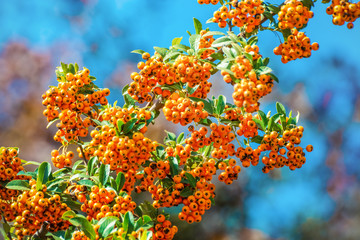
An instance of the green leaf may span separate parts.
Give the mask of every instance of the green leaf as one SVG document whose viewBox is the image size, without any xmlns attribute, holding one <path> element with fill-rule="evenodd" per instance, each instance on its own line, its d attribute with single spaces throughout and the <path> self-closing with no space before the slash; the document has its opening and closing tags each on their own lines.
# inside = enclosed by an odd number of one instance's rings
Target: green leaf
<svg viewBox="0 0 360 240">
<path fill-rule="evenodd" d="M 66 64 L 62 62 L 60 63 L 61 65 L 61 67 L 64 73 L 67 73 L 68 71 L 68 69 L 67 64 Z"/>
<path fill-rule="evenodd" d="M 81 227 L 81 229 L 85 234 L 86 236 L 92 240 L 95 240 L 96 238 L 96 234 L 94 229 L 91 223 L 84 217 L 80 215 L 77 215 L 77 216 L 70 219 L 69 222 L 73 225 L 77 227 Z"/>
<path fill-rule="evenodd" d="M 213 107 L 211 103 L 203 99 L 192 97 L 190 97 L 190 99 L 196 102 L 199 102 L 200 101 L 204 103 L 204 110 L 208 112 L 209 114 L 213 114 L 214 112 L 214 111 Z"/>
<path fill-rule="evenodd" d="M 98 232 L 100 235 L 100 237 L 106 238 L 114 229 L 114 227 L 117 221 L 119 221 L 119 219 L 117 217 L 113 216 L 109 216 L 101 219 L 97 224 L 100 226 Z"/>
<path fill-rule="evenodd" d="M 217 114 L 221 115 L 224 111 L 226 103 L 226 97 L 222 95 L 220 95 L 217 102 L 216 110 Z"/>
<path fill-rule="evenodd" d="M 222 47 L 227 45 L 231 45 L 232 41 L 233 42 L 228 36 L 224 36 L 222 37 L 221 37 L 217 39 L 212 43 L 212 47 Z"/>
<path fill-rule="evenodd" d="M 260 119 L 253 118 L 253 120 L 262 131 L 265 131 L 266 129 L 263 121 L 259 120 Z"/>
<path fill-rule="evenodd" d="M 266 115 L 263 111 L 259 110 L 258 113 L 261 118 L 262 123 L 263 121 L 264 126 L 267 126 L 268 122 L 268 119 Z"/>
<path fill-rule="evenodd" d="M 266 66 L 262 66 L 257 69 L 256 70 L 257 73 L 261 75 L 264 74 L 268 74 L 272 72 L 272 69 Z"/>
<path fill-rule="evenodd" d="M 190 173 L 186 172 L 185 175 L 189 182 L 190 186 L 195 188 L 196 186 L 196 180 Z"/>
<path fill-rule="evenodd" d="M 79 181 L 78 180 L 78 185 L 83 185 L 90 188 L 96 184 L 92 181 L 88 179 L 83 179 Z"/>
<path fill-rule="evenodd" d="M 99 180 L 103 187 L 104 186 L 105 186 L 108 180 L 110 173 L 110 165 L 108 164 L 103 164 L 100 166 L 99 173 Z"/>
<path fill-rule="evenodd" d="M 141 236 L 140 240 L 148 240 L 152 239 L 152 235 L 153 235 L 152 231 L 148 231 L 147 230 L 143 231 L 143 232 Z"/>
<path fill-rule="evenodd" d="M 42 162 L 38 169 L 37 181 L 36 185 L 36 189 L 39 190 L 41 189 L 43 184 L 45 184 L 48 180 L 49 177 L 51 173 L 51 167 L 50 163 L 46 162 Z"/>
<path fill-rule="evenodd" d="M 126 181 L 124 174 L 121 172 L 119 172 L 116 179 L 117 189 L 118 192 L 121 191 L 121 190 L 123 187 L 125 183 L 125 179 Z"/>
<path fill-rule="evenodd" d="M 122 126 L 124 125 L 124 123 L 120 118 L 117 122 L 117 127 L 119 132 L 123 131 L 122 130 Z"/>
<path fill-rule="evenodd" d="M 52 120 L 47 124 L 46 128 L 48 128 L 54 123 L 58 120 L 60 119 L 57 117 L 56 118 Z"/>
<path fill-rule="evenodd" d="M 130 51 L 132 52 L 130 53 L 134 53 L 142 55 L 142 54 L 146 52 L 140 49 L 137 50 Z"/>
<path fill-rule="evenodd" d="M 130 120 L 131 121 L 126 122 L 124 126 L 123 127 L 123 133 L 125 134 L 129 132 L 133 129 L 133 127 L 138 120 L 139 119 L 134 118 Z"/>
<path fill-rule="evenodd" d="M 83 160 L 79 160 L 77 161 L 73 164 L 72 171 L 73 175 L 74 174 L 81 163 L 83 163 Z"/>
<path fill-rule="evenodd" d="M 271 73 L 266 74 L 268 75 L 275 81 L 279 83 L 279 79 L 273 74 Z"/>
<path fill-rule="evenodd" d="M 167 134 L 167 138 L 172 141 L 176 141 L 176 135 L 173 133 L 166 130 L 165 131 Z"/>
<path fill-rule="evenodd" d="M 168 52 L 163 60 L 163 61 L 167 61 L 169 59 L 175 59 L 182 53 L 178 51 L 174 51 L 176 52 Z"/>
<path fill-rule="evenodd" d="M 217 35 L 226 35 L 222 32 L 218 31 L 209 31 L 202 36 L 205 37 Z"/>
<path fill-rule="evenodd" d="M 5 186 L 5 187 L 9 189 L 24 191 L 30 190 L 31 188 L 27 180 L 14 180 L 10 182 Z"/>
<path fill-rule="evenodd" d="M 91 177 L 94 174 L 95 170 L 95 165 L 97 164 L 98 158 L 97 156 L 93 156 L 95 157 L 91 157 L 88 163 L 88 173 Z"/>
<path fill-rule="evenodd" d="M 169 158 L 170 168 L 170 172 L 172 176 L 177 175 L 178 173 L 178 168 L 179 168 L 177 159 L 174 157 L 169 157 L 168 160 Z"/>
<path fill-rule="evenodd" d="M 194 18 L 193 18 L 195 29 L 196 34 L 200 34 L 200 32 L 202 29 L 202 25 L 200 21 L 198 19 Z"/>
<path fill-rule="evenodd" d="M 177 137 L 176 142 L 178 144 L 182 144 L 182 143 L 184 139 L 184 132 L 181 132 L 179 136 Z"/>
<path fill-rule="evenodd" d="M 182 44 L 179 44 L 171 46 L 175 49 L 181 50 L 186 52 L 189 48 L 190 49 L 191 48 L 187 46 Z"/>
<path fill-rule="evenodd" d="M 281 103 L 277 102 L 276 101 L 276 106 L 277 112 L 285 116 L 286 116 L 286 109 L 285 108 Z"/>
<path fill-rule="evenodd" d="M 154 50 L 157 52 L 164 58 L 168 50 L 169 49 L 157 47 L 154 47 Z"/>
<path fill-rule="evenodd" d="M 186 187 L 180 192 L 180 196 L 184 197 L 188 197 L 192 195 L 194 192 L 190 187 Z"/>
<path fill-rule="evenodd" d="M 75 68 L 73 64 L 69 64 L 68 67 L 68 71 L 72 73 L 72 74 L 76 74 Z"/>
<path fill-rule="evenodd" d="M 258 144 L 261 144 L 263 140 L 263 137 L 262 137 L 258 135 L 258 136 L 253 137 L 249 140 L 252 142 L 254 142 Z"/>
<path fill-rule="evenodd" d="M 127 213 L 126 211 L 125 217 L 124 215 L 123 226 L 124 232 L 129 233 L 131 233 L 133 231 L 134 227 L 134 218 L 133 214 L 129 211 Z"/>
<path fill-rule="evenodd" d="M 70 210 L 68 211 L 67 211 L 64 213 L 63 214 L 61 218 L 65 220 L 68 220 L 76 216 L 76 213 L 74 211 Z"/>
<path fill-rule="evenodd" d="M 172 46 L 180 44 L 183 38 L 184 37 L 179 37 L 181 38 L 174 38 L 172 41 Z"/>
<path fill-rule="evenodd" d="M 200 41 L 201 37 L 201 35 L 197 34 L 193 34 L 195 35 L 191 35 L 189 39 L 190 44 L 190 48 L 194 50 L 196 52 L 199 48 Z"/>
</svg>

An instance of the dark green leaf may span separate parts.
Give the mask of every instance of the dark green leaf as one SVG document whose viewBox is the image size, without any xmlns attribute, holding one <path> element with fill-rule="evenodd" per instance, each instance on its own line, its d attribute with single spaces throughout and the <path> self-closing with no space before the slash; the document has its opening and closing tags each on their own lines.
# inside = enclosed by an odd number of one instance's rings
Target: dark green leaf
<svg viewBox="0 0 360 240">
<path fill-rule="evenodd" d="M 121 172 L 119 172 L 116 179 L 117 189 L 118 192 L 121 191 L 121 190 L 123 187 L 125 183 L 125 177 L 123 173 Z"/>
<path fill-rule="evenodd" d="M 133 214 L 129 211 L 127 213 L 126 211 L 125 217 L 124 215 L 123 226 L 124 232 L 129 233 L 131 233 L 133 231 L 134 227 L 134 218 Z"/>
<path fill-rule="evenodd" d="M 96 238 L 96 234 L 94 229 L 91 223 L 84 217 L 80 215 L 77 215 L 77 216 L 70 219 L 69 222 L 73 225 L 79 227 L 81 227 L 81 229 L 85 234 L 86 236 L 92 240 L 95 240 Z"/>
<path fill-rule="evenodd" d="M 108 164 L 103 164 L 100 166 L 99 173 L 99 180 L 103 187 L 104 186 L 105 186 L 108 180 L 110 173 L 110 165 Z"/>
<path fill-rule="evenodd" d="M 133 127 L 138 120 L 139 119 L 134 118 L 124 124 L 123 129 L 123 133 L 125 134 L 129 132 L 133 129 Z"/>
<path fill-rule="evenodd" d="M 186 187 L 180 192 L 180 196 L 184 197 L 188 197 L 192 195 L 194 192 L 190 187 Z"/>
<path fill-rule="evenodd" d="M 260 119 L 253 118 L 253 120 L 262 131 L 265 131 L 266 129 L 264 124 L 263 121 L 259 120 Z"/>
<path fill-rule="evenodd" d="M 277 112 L 285 116 L 286 116 L 286 109 L 285 108 L 281 103 L 277 102 L 276 101 L 276 106 Z"/>
<path fill-rule="evenodd" d="M 18 190 L 23 191 L 23 190 L 26 191 L 31 189 L 31 188 L 27 180 L 12 180 L 12 181 L 8 183 L 5 187 L 8 189 Z"/>
<path fill-rule="evenodd" d="M 193 18 L 195 30 L 196 32 L 196 34 L 200 34 L 200 32 L 202 29 L 202 24 L 201 23 L 198 19 L 194 18 Z"/>
<path fill-rule="evenodd" d="M 170 168 L 170 172 L 172 176 L 177 175 L 178 173 L 178 162 L 176 158 L 174 157 L 169 157 L 168 160 L 169 158 Z"/>
<path fill-rule="evenodd" d="M 88 179 L 83 179 L 79 181 L 78 180 L 78 185 L 83 185 L 90 188 L 96 184 L 92 181 Z"/>
<path fill-rule="evenodd" d="M 117 221 L 119 221 L 119 219 L 117 217 L 113 216 L 109 216 L 101 219 L 97 224 L 100 226 L 98 232 L 100 235 L 100 237 L 106 238 L 114 229 L 114 227 Z"/>
<path fill-rule="evenodd" d="M 38 169 L 38 174 L 37 178 L 36 189 L 39 190 L 41 189 L 43 184 L 45 184 L 48 180 L 49 177 L 51 173 L 51 167 L 50 163 L 46 162 L 42 162 Z"/>
<path fill-rule="evenodd" d="M 190 186 L 194 187 L 195 189 L 196 185 L 196 180 L 190 173 L 186 172 L 185 175 L 189 182 Z"/>
<path fill-rule="evenodd" d="M 88 163 L 88 173 L 91 177 L 94 174 L 95 170 L 95 165 L 96 165 L 98 161 L 98 157 L 96 156 L 92 157 L 91 157 Z"/>
<path fill-rule="evenodd" d="M 221 115 L 224 111 L 226 103 L 226 97 L 222 95 L 220 95 L 217 102 L 216 110 L 217 114 Z"/>
</svg>

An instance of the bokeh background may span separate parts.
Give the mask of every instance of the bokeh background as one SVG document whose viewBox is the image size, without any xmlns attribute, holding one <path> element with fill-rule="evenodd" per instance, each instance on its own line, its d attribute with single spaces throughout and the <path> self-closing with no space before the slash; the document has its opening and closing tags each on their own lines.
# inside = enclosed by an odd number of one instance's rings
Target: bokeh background
<svg viewBox="0 0 360 240">
<path fill-rule="evenodd" d="M 266 31 L 258 36 L 261 55 L 271 57 L 270 65 L 280 80 L 280 84 L 275 85 L 274 92 L 262 102 L 263 111 L 274 110 L 275 103 L 278 99 L 289 109 L 301 113 L 300 124 L 305 127 L 303 145 L 313 144 L 315 149 L 308 157 L 304 167 L 293 172 L 285 169 L 275 171 L 267 175 L 261 173 L 261 165 L 244 170 L 239 180 L 230 186 L 219 185 L 217 190 L 216 205 L 206 213 L 201 223 L 189 225 L 179 223 L 181 231 L 175 239 L 244 239 L 248 240 L 273 239 L 360 239 L 360 122 L 360 46 L 360 26 L 355 22 L 355 29 L 349 30 L 344 26 L 334 26 L 325 11 L 326 5 L 317 2 L 314 9 L 315 17 L 309 21 L 306 33 L 312 41 L 319 42 L 321 48 L 308 59 L 297 60 L 284 65 L 280 62 L 280 57 L 273 54 L 272 49 L 280 43 L 278 35 Z M 67 63 L 76 62 L 81 66 L 86 66 L 97 79 L 97 85 L 111 89 L 110 103 L 116 100 L 122 102 L 121 88 L 130 81 L 129 74 L 135 70 L 139 56 L 129 51 L 140 48 L 153 54 L 152 46 L 169 47 L 173 38 L 184 36 L 184 42 L 188 41 L 186 30 L 194 32 L 192 18 L 196 17 L 204 23 L 218 7 L 197 4 L 196 0 L 88 0 L 36 1 L 13 0 L 0 2 L 0 146 L 20 146 L 21 158 L 31 161 L 49 161 L 51 150 L 59 147 L 52 139 L 55 128 L 46 129 L 47 121 L 42 115 L 41 95 L 49 85 L 55 85 L 54 69 L 62 61 Z M 215 76 L 212 81 L 217 89 L 230 94 L 231 88 L 225 87 L 219 76 Z M 152 131 L 152 137 L 160 139 L 163 128 Z M 210 30 L 218 30 L 215 24 L 209 24 Z M 180 131 L 168 124 L 167 130 Z"/>
</svg>

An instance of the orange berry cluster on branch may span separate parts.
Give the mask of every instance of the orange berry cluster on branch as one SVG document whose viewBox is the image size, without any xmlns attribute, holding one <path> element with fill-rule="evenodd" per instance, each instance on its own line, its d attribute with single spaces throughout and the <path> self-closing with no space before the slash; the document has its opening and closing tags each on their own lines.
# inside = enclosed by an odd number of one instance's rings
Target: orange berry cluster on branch
<svg viewBox="0 0 360 240">
<path fill-rule="evenodd" d="M 310 39 L 310 38 L 306 36 L 304 32 L 299 32 L 295 29 L 290 30 L 292 33 L 287 39 L 284 43 L 282 43 L 277 47 L 273 50 L 276 55 L 282 55 L 281 62 L 286 63 L 293 60 L 300 59 L 304 57 L 307 58 L 311 56 L 311 51 L 313 50 L 315 51 L 319 49 L 319 44 L 315 42 L 311 44 Z"/>
<path fill-rule="evenodd" d="M 210 198 L 215 196 L 214 192 L 215 190 L 215 185 L 207 182 L 203 178 L 197 182 L 197 190 L 194 194 L 189 196 L 182 201 L 184 205 L 181 212 L 178 215 L 179 219 L 186 222 L 190 224 L 194 222 L 200 222 L 202 219 L 202 215 L 204 215 L 206 210 L 210 209 L 212 204 Z"/>
<path fill-rule="evenodd" d="M 356 3 L 352 3 L 346 0 L 332 0 L 331 4 L 326 10 L 327 14 L 332 15 L 333 19 L 332 21 L 334 25 L 344 25 L 346 21 L 347 23 L 348 21 L 347 27 L 351 30 L 354 26 L 353 22 L 357 20 L 360 16 L 360 2 Z"/>
<path fill-rule="evenodd" d="M 254 137 L 258 135 L 258 128 L 256 124 L 253 120 L 253 116 L 249 113 L 248 113 L 244 115 L 243 116 L 239 125 L 239 129 L 237 130 L 237 134 L 240 136 L 244 135 L 244 137 L 249 138 Z"/>
<path fill-rule="evenodd" d="M 244 80 L 243 78 L 240 83 L 236 83 L 234 86 L 234 91 L 232 95 L 234 102 L 237 107 L 243 107 L 245 111 L 251 113 L 259 110 L 259 99 L 267 94 L 271 93 L 273 85 L 273 79 L 268 75 L 263 74 L 258 77 L 253 69 Z"/>
<path fill-rule="evenodd" d="M 27 177 L 23 175 L 17 175 L 20 171 L 24 170 L 21 160 L 18 156 L 18 152 L 17 148 L 10 148 L 12 147 L 7 148 L 3 147 L 4 148 L 0 148 L 0 181 L 10 181 L 16 179 L 27 179 Z"/>
<path fill-rule="evenodd" d="M 218 4 L 219 0 L 198 0 L 196 1 L 200 4 L 210 4 L 210 3 L 214 5 Z"/>
<path fill-rule="evenodd" d="M 236 157 L 238 157 L 242 163 L 242 166 L 247 168 L 248 167 L 251 165 L 255 166 L 259 163 L 261 151 L 257 149 L 253 149 L 249 146 L 245 147 L 247 148 L 239 147 L 236 152 Z"/>
<path fill-rule="evenodd" d="M 113 216 L 119 217 L 121 213 L 124 214 L 128 211 L 133 212 L 136 207 L 136 203 L 132 200 L 131 196 L 126 196 L 124 197 L 120 196 L 116 196 L 116 192 L 113 190 L 108 190 L 105 188 L 100 188 L 96 186 L 91 187 L 91 191 L 89 194 L 90 200 L 85 200 L 81 206 L 81 210 L 87 214 L 87 220 L 95 219 L 99 220 L 104 217 Z M 115 201 L 113 205 L 112 203 Z"/>
<path fill-rule="evenodd" d="M 59 154 L 59 151 L 57 150 L 53 150 L 51 153 L 52 158 L 51 159 L 55 167 L 59 168 L 70 167 L 72 164 L 72 160 L 74 156 L 74 153 L 71 151 L 69 151 L 65 154 Z"/>
<path fill-rule="evenodd" d="M 48 228 L 50 232 L 56 232 L 61 230 L 65 230 L 69 227 L 70 223 L 66 221 L 61 218 L 64 213 L 70 209 L 66 204 L 61 202 L 60 196 L 56 194 L 50 197 L 46 197 L 45 193 L 47 189 L 45 184 L 40 191 L 36 191 L 36 180 L 32 179 L 30 181 L 31 191 L 23 191 L 21 195 L 19 195 L 17 201 L 11 204 L 11 208 L 16 216 L 14 226 L 16 230 L 15 233 L 18 237 L 18 238 L 22 239 L 26 236 L 32 235 L 41 228 L 44 222 L 48 222 L 49 224 Z"/>
<path fill-rule="evenodd" d="M 299 29 L 301 28 L 308 23 L 308 20 L 313 17 L 313 12 L 308 9 L 308 7 L 304 6 L 302 2 L 301 1 L 293 0 L 289 0 L 291 1 L 286 1 L 286 4 L 282 6 L 278 14 L 278 21 L 279 19 L 278 27 L 281 29 L 291 29 L 295 27 Z"/>
<path fill-rule="evenodd" d="M 209 32 L 208 30 L 201 30 L 200 33 L 201 36 L 199 45 L 199 49 L 208 48 L 210 48 L 212 44 L 215 40 L 213 36 L 214 35 L 211 35 L 203 36 Z M 201 58 L 204 59 L 208 58 L 212 54 L 216 51 L 212 49 L 205 49 L 201 54 Z"/>
<path fill-rule="evenodd" d="M 124 173 L 126 181 L 124 187 L 127 192 L 131 192 L 134 188 L 134 184 L 136 180 L 136 170 L 150 158 L 151 152 L 155 150 L 157 143 L 156 141 L 152 141 L 148 138 L 144 137 L 143 133 L 137 132 L 133 133 L 132 138 L 127 137 L 129 136 L 121 137 L 115 136 L 116 134 L 115 130 L 105 125 L 99 131 L 94 129 L 91 133 L 92 140 L 89 145 L 84 150 L 86 154 L 98 157 L 99 161 L 105 164 L 109 164 L 111 170 Z"/>
<path fill-rule="evenodd" d="M 154 227 L 149 230 L 153 231 L 153 240 L 159 240 L 164 239 L 169 240 L 173 239 L 175 234 L 177 233 L 178 229 L 174 224 L 172 227 L 172 223 L 168 220 L 166 220 L 164 215 L 162 214 L 161 214 L 157 216 L 157 222 Z"/>
<path fill-rule="evenodd" d="M 202 119 L 209 117 L 207 111 L 203 110 L 204 106 L 204 102 L 193 102 L 188 98 L 180 97 L 179 93 L 174 92 L 166 101 L 163 110 L 165 116 L 168 121 L 172 121 L 174 124 L 179 123 L 184 126 L 192 122 L 198 122 Z"/>
<path fill-rule="evenodd" d="M 245 27 L 245 31 L 248 33 L 253 32 L 256 26 L 260 25 L 261 21 L 261 15 L 265 9 L 262 5 L 262 0 L 247 0 L 243 1 L 233 0 L 231 4 L 234 9 L 231 9 L 226 6 L 222 6 L 218 11 L 214 12 L 214 16 L 212 21 L 218 23 L 219 27 L 223 28 L 227 26 L 227 19 L 231 20 L 231 25 L 239 27 Z"/>
<path fill-rule="evenodd" d="M 106 98 L 110 93 L 109 89 L 99 89 L 93 84 L 89 75 L 90 71 L 88 69 L 84 68 L 85 69 L 74 75 L 71 73 L 67 73 L 66 77 L 58 76 L 59 83 L 57 87 L 51 87 L 42 96 L 43 100 L 43 104 L 46 108 L 43 113 L 49 122 L 59 117 L 60 121 L 57 126 L 59 129 L 54 137 L 54 140 L 60 142 L 64 139 L 68 141 L 75 140 L 79 137 L 83 137 L 87 135 L 87 128 L 91 123 L 89 119 L 85 118 L 84 121 L 81 117 L 81 113 L 85 115 L 95 117 L 96 113 L 92 108 L 96 104 L 106 105 L 108 102 Z"/>
<path fill-rule="evenodd" d="M 118 120 L 120 120 L 124 123 L 126 123 L 132 119 L 137 117 L 138 121 L 136 123 L 140 122 L 141 119 L 147 120 L 151 119 L 151 112 L 146 110 L 142 108 L 141 109 L 133 108 L 121 108 L 117 106 L 114 107 L 106 108 L 103 113 L 99 118 L 99 121 L 108 121 L 115 126 L 117 125 Z M 145 126 L 139 130 L 141 133 L 145 133 L 147 130 L 147 126 Z"/>
<path fill-rule="evenodd" d="M 301 138 L 303 135 L 303 127 L 299 126 L 290 130 L 285 130 L 281 138 L 277 132 L 271 132 L 270 134 L 264 135 L 263 142 L 258 148 L 261 151 L 270 151 L 268 156 L 263 156 L 262 161 L 265 165 L 262 172 L 267 173 L 275 168 L 280 168 L 284 166 L 288 166 L 290 170 L 294 170 L 297 168 L 301 168 L 306 161 L 305 154 L 302 147 L 296 145 L 301 144 Z M 312 147 L 310 144 L 305 150 L 312 151 Z"/>
<path fill-rule="evenodd" d="M 235 154 L 235 147 L 231 142 L 235 139 L 235 135 L 231 130 L 231 126 L 227 125 L 218 125 L 215 123 L 211 123 L 210 126 L 211 131 L 212 129 L 210 136 L 210 142 L 214 142 L 213 143 L 214 148 L 211 154 L 212 158 L 222 159 L 220 158 L 224 159 L 228 157 L 229 155 L 232 156 Z"/>
<path fill-rule="evenodd" d="M 236 164 L 236 160 L 234 159 L 229 159 L 228 164 L 228 165 L 224 162 L 220 162 L 218 167 L 219 167 L 220 170 L 226 170 L 218 176 L 219 181 L 223 182 L 228 185 L 232 184 L 234 180 L 237 180 L 238 176 L 238 175 L 241 171 L 241 167 L 237 165 Z"/>
</svg>

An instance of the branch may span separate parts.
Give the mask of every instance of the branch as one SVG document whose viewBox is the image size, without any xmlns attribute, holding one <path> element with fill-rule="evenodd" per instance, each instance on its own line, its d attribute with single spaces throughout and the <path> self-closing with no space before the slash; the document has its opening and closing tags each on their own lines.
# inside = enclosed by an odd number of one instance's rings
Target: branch
<svg viewBox="0 0 360 240">
<path fill-rule="evenodd" d="M 35 238 L 43 239 L 47 239 L 46 235 L 48 231 L 48 226 L 51 224 L 47 221 L 43 222 L 43 223 L 41 227 L 32 237 Z"/>
</svg>

